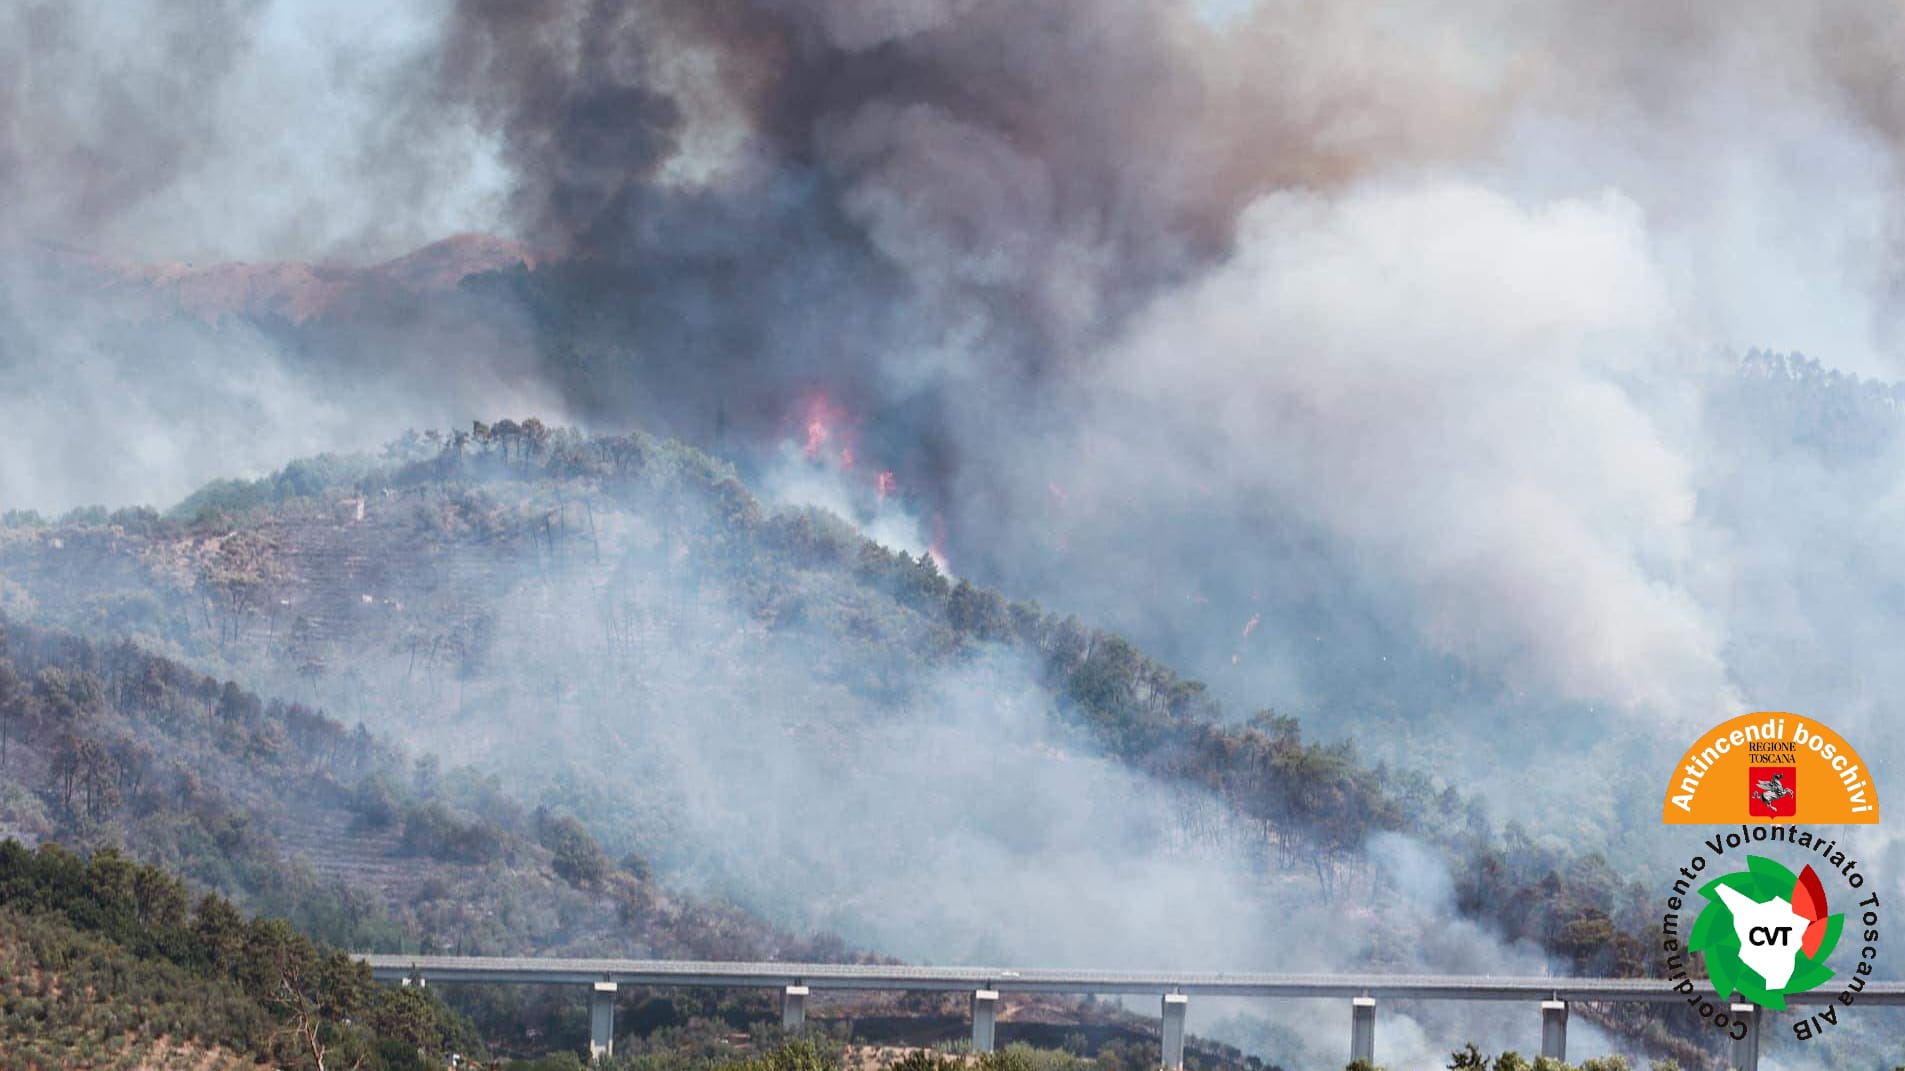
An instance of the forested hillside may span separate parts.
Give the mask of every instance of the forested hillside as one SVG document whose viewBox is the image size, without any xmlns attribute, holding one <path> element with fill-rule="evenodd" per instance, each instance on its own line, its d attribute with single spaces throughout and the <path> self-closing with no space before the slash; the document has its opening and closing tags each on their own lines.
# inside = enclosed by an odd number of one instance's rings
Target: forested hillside
<svg viewBox="0 0 1905 1071">
<path fill-rule="evenodd" d="M 540 1058 L 491 1060 L 476 1027 L 427 989 L 374 985 L 367 968 L 275 918 L 249 918 L 216 894 L 195 897 L 185 883 L 158 867 L 131 862 L 109 849 L 84 860 L 51 843 L 34 851 L 8 839 L 0 846 L 0 1051 L 8 1067 L 29 1071 L 120 1069 L 232 1071 L 264 1062 L 295 1071 L 348 1067 L 365 1071 L 412 1071 L 449 1066 L 505 1066 L 514 1071 L 565 1071 L 580 1069 L 559 1014 L 531 1048 Z M 756 997 L 639 994 L 621 1056 L 600 1065 L 630 1071 L 841 1071 L 845 1067 L 905 1071 L 1140 1071 L 1152 1064 L 1150 1042 L 1139 1032 L 1104 1029 L 1105 1016 L 1096 1027 L 1072 1027 L 1059 1046 L 1041 1049 L 1019 1042 L 977 1059 L 873 1042 L 849 1045 L 823 1028 L 817 1039 L 788 1040 L 763 1024 L 771 1009 Z M 1282 1071 L 1226 1047 L 1194 1042 L 1187 1056 L 1190 1071 Z M 480 989 L 476 1001 L 460 1000 L 494 1030 L 536 1021 L 533 1003 L 484 1003 Z M 1472 1046 L 1451 1056 L 1449 1067 L 1525 1071 L 1533 1066 L 1512 1052 L 1489 1060 Z M 900 1012 L 930 1029 L 936 1000 Z M 1626 1071 L 1624 1060 L 1587 1061 L 1581 1071 Z M 1671 1060 L 1656 1069 L 1678 1071 Z"/>
<path fill-rule="evenodd" d="M 0 841 L 0 955 L 5 981 L 0 989 L 0 1049 L 7 1067 L 48 1071 L 87 1068 L 236 1068 L 266 1061 L 285 1068 L 359 1067 L 369 1071 L 406 1071 L 438 1066 L 451 1054 L 481 1057 L 482 1045 L 470 1028 L 424 989 L 374 986 L 367 968 L 305 936 L 281 919 L 246 916 L 218 895 L 194 896 L 185 883 L 157 867 L 134 863 L 109 850 L 84 860 L 52 844 L 31 852 L 15 840 Z"/>
<path fill-rule="evenodd" d="M 442 766 L 432 755 L 411 755 L 359 725 L 350 728 L 300 703 L 269 700 L 123 642 L 107 645 L 11 622 L 0 631 L 0 771 L 6 775 L 0 833 L 88 846 L 120 846 L 258 909 L 289 917 L 304 931 L 345 948 L 376 951 L 557 952 L 715 958 L 829 958 L 840 954 L 838 943 L 795 942 L 735 908 L 699 904 L 663 892 L 640 855 L 610 859 L 573 815 L 523 808 L 500 790 L 494 777 Z"/>
<path fill-rule="evenodd" d="M 1868 819 L 1905 761 L 1894 696 L 1905 694 L 1905 102 L 1905 4 L 1330 4 L 1231 0 L 423 0 L 25 3 L 0 13 L 0 842 L 145 865 L 331 948 L 446 954 L 886 960 L 960 968 L 1529 979 L 1670 974 L 1695 831 L 1661 818 L 1676 756 L 1723 719 L 1783 710 L 1856 749 Z M 814 994 L 807 1042 L 777 1036 L 767 994 L 625 992 L 625 1071 L 1143 1071 L 1160 1052 L 1158 996 L 1008 995 L 999 1018 L 1027 1048 L 981 1060 L 917 1048 L 963 1037 L 966 994 Z M 36 979 L 36 1027 L 11 1035 L 45 1063 L 285 1063 L 245 1022 L 123 1002 L 118 970 L 168 986 L 202 966 L 80 919 L 0 915 L 0 956 Z M 1347 1000 L 1222 998 L 1197 986 L 1184 1028 L 1208 1039 L 1192 1071 L 1335 1071 L 1356 1012 Z M 1538 1023 L 1523 1001 L 1382 999 L 1375 1053 L 1390 1070 L 1521 1071 Z M 574 1071 L 590 1024 L 575 991 L 528 985 L 443 994 L 494 1063 Z M 1690 1006 L 1572 1005 L 1569 1052 L 1720 1071 L 1725 1039 Z M 1769 984 L 1765 1064 L 1890 1069 L 1905 1009 L 1869 1009 L 1794 1049 Z M 1899 844 L 1874 819 L 1830 840 L 1881 899 L 1905 896 Z M 127 1047 L 68 998 L 101 985 L 140 1022 L 180 1021 Z M 338 1035 L 342 1065 L 451 1060 L 444 1045 L 389 1052 Z M 1821 778 L 1779 777 L 1778 808 L 1811 817 Z M 43 953 L 57 945 L 111 964 L 61 980 Z M 1882 941 L 1857 966 L 1905 979 L 1905 946 Z"/>
<path fill-rule="evenodd" d="M 887 550 L 820 510 L 769 511 L 723 465 L 691 449 L 640 434 L 591 438 L 530 420 L 410 437 L 376 458 L 314 458 L 259 481 L 213 484 L 171 511 L 83 511 L 54 522 L 16 516 L 0 534 L 0 595 L 11 614 L 99 637 L 90 641 L 16 625 L 9 634 L 8 734 L 19 743 L 8 820 L 23 833 L 124 840 L 211 886 L 241 891 L 343 944 L 425 941 L 445 950 L 588 947 L 662 955 L 824 957 L 843 948 L 830 927 L 879 948 L 909 879 L 943 881 L 912 841 L 933 837 L 944 812 L 924 809 L 916 827 L 864 827 L 870 796 L 846 795 L 817 830 L 763 829 L 749 794 L 809 796 L 866 756 L 944 748 L 919 762 L 1009 761 L 1029 779 L 1064 784 L 1087 758 L 1143 806 L 1167 859 L 1220 849 L 1254 861 L 1266 896 L 1354 900 L 1386 896 L 1392 878 L 1366 852 L 1375 836 L 1426 844 L 1455 879 L 1453 907 L 1503 942 L 1533 945 L 1573 972 L 1630 973 L 1646 969 L 1640 893 L 1602 862 L 1492 827 L 1484 811 L 1444 778 L 1361 761 L 1352 746 L 1307 742 L 1295 720 L 1265 711 L 1242 720 L 1122 638 L 946 576 L 931 557 Z M 1026 704 L 1053 712 L 1053 728 L 1029 735 L 994 712 Z M 741 902 L 809 940 L 663 889 Z M 1413 962 L 1374 937 L 1361 955 L 1373 965 L 1407 969 Z M 764 881 L 825 898 L 791 907 L 762 895 Z M 801 870 L 761 870 L 753 836 Z M 733 768 L 746 788 L 715 790 L 706 766 Z M 964 956 L 1022 956 L 980 935 Z M 795 755 L 762 758 L 763 739 Z M 976 738 L 996 754 L 964 758 Z M 247 686 L 300 700 L 266 702 Z"/>
</svg>

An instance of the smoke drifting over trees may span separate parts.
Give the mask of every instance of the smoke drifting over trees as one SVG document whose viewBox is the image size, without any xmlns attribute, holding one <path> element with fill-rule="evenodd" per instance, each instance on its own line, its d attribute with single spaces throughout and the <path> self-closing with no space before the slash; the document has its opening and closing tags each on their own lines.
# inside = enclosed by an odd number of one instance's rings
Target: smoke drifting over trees
<svg viewBox="0 0 1905 1071">
<path fill-rule="evenodd" d="M 1434 9 L 1371 5 L 929 2 L 601 2 L 420 5 L 363 32 L 280 3 L 152 9 L 143 21 L 38 4 L 14 11 L 5 147 L 6 233 L 33 258 L 49 240 L 117 256 L 385 257 L 462 226 L 513 234 L 538 252 L 537 270 L 480 279 L 480 316 L 422 294 L 369 330 L 360 315 L 256 335 L 230 320 L 207 340 L 101 336 L 101 309 L 24 279 L 9 283 L 9 383 L 81 418 L 68 422 L 181 493 L 226 451 L 163 428 L 201 399 L 214 413 L 278 413 L 250 465 L 263 471 L 284 456 L 472 406 L 543 401 L 602 425 L 633 422 L 744 450 L 776 438 L 805 394 L 822 389 L 856 415 L 866 447 L 943 527 L 962 567 L 1122 621 L 1216 586 L 1205 560 L 1244 570 L 1258 595 L 1294 580 L 1248 551 L 1271 517 L 1287 539 L 1324 549 L 1298 572 L 1379 566 L 1371 613 L 1420 648 L 1545 695 L 1622 705 L 1730 703 L 1724 564 L 1694 559 L 1719 539 L 1693 508 L 1709 446 L 1697 410 L 1711 345 L 1806 345 L 1855 370 L 1894 376 L 1890 268 L 1899 108 L 1883 43 L 1899 36 L 1897 13 L 1855 4 L 1737 19 L 1722 5 Z M 36 474 L 75 442 L 56 426 L 29 438 L 34 463 L 9 470 L 25 505 L 128 496 L 139 485 Z M 1149 558 L 1187 560 L 1128 603 L 1073 582 L 1080 571 L 1129 565 L 1095 531 Z M 1226 605 L 1221 620 L 1148 626 L 1192 657 L 1258 608 Z M 1303 650 L 1262 651 L 1279 685 L 1320 691 Z M 114 432 L 99 397 L 157 409 L 144 431 Z M 1411 416 L 1463 412 L 1463 443 L 1440 443 Z M 201 384 L 168 401 L 147 369 L 159 363 Z M 284 103 L 283 123 L 257 115 L 260 96 Z M 1499 592 L 1542 590 L 1501 615 Z M 368 380 L 390 404 L 355 409 Z M 1213 517 L 1228 531 L 1219 547 L 1199 535 Z M 1215 316 L 1238 321 L 1219 347 Z M 442 398 L 445 366 L 463 397 Z"/>
<path fill-rule="evenodd" d="M 17 432 L 0 460 L 0 508 L 179 499 L 208 478 L 267 473 L 295 456 L 504 411 L 675 434 L 722 451 L 763 484 L 829 503 L 888 496 L 956 570 L 1133 634 L 1247 709 L 1273 699 L 1411 761 L 1444 732 L 1484 742 L 1477 791 L 1510 800 L 1535 782 L 1568 800 L 1560 832 L 1598 837 L 1625 805 L 1551 769 L 1629 769 L 1645 741 L 1750 705 L 1815 710 L 1896 767 L 1879 733 L 1900 669 L 1899 244 L 1905 14 L 1890 4 L 1834 3 L 1748 12 L 1729 4 L 1206 4 L 1128 0 L 600 0 L 575 4 L 420 1 L 400 10 L 261 2 L 88 9 L 29 3 L 0 18 L 0 419 Z M 348 274 L 461 230 L 520 241 L 524 265 L 489 258 L 427 286 L 374 288 L 305 315 L 261 314 L 254 299 L 287 285 L 255 262 L 225 312 L 188 314 L 134 265 L 182 260 L 309 261 Z M 826 452 L 798 448 L 815 411 L 836 421 Z"/>
</svg>

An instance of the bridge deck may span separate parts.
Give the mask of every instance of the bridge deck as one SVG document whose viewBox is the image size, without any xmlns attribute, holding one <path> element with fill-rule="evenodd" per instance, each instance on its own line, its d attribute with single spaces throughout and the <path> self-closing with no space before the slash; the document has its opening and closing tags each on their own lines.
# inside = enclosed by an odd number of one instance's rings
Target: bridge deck
<svg viewBox="0 0 1905 1071">
<path fill-rule="evenodd" d="M 432 983 L 585 984 L 608 980 L 623 985 L 772 988 L 801 984 L 815 990 L 948 991 L 992 990 L 1017 993 L 1165 994 L 1301 998 L 1356 998 L 1600 1002 L 1674 1002 L 1688 999 L 1665 980 L 1616 978 L 1280 974 L 821 964 L 785 962 L 724 962 L 384 955 L 361 956 L 378 980 L 424 979 Z M 1856 999 L 1859 1004 L 1905 1005 L 1905 983 L 1869 983 Z M 1812 992 L 1788 997 L 1795 1004 L 1822 1004 L 1837 1000 L 1845 982 L 1843 976 Z"/>
</svg>

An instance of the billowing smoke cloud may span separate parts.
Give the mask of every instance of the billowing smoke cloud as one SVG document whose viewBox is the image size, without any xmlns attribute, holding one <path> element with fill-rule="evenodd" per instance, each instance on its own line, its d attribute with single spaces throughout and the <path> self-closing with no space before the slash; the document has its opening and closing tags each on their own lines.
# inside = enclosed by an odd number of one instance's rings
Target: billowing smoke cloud
<svg viewBox="0 0 1905 1071">
<path fill-rule="evenodd" d="M 435 47 L 442 11 L 427 1 L 402 10 L 356 2 L 307 6 L 275 0 L 202 0 L 181 4 L 137 0 L 108 8 L 29 0 L 0 12 L 0 137 L 0 238 L 16 266 L 26 244 L 46 243 L 142 261 L 348 258 L 370 260 L 400 254 L 451 233 L 493 225 L 503 174 L 467 127 L 452 121 L 400 131 L 387 118 L 393 101 Z"/>
<path fill-rule="evenodd" d="M 474 279 L 453 296 L 194 336 L 152 361 L 9 277 L 0 415 L 42 430 L 1 463 L 0 504 L 69 503 L 188 483 L 415 420 L 558 407 L 602 426 L 631 422 L 716 445 L 811 501 L 780 463 L 816 394 L 852 417 L 863 483 L 882 470 L 961 572 L 1125 628 L 1244 705 L 1268 701 L 1399 732 L 1369 736 L 1407 759 L 1423 724 L 1478 726 L 1506 752 L 1524 753 L 1530 723 L 1571 763 L 1634 770 L 1606 740 L 1755 705 L 1813 710 L 1850 731 L 1875 726 L 1898 685 L 1898 392 L 1763 363 L 1741 377 L 1732 351 L 1805 348 L 1860 374 L 1897 378 L 1901 15 L 1895 6 L 1836 3 L 1747 12 L 1729 4 L 1439 5 L 1143 2 L 1139 0 L 614 0 L 470 3 L 410 6 L 361 50 L 351 20 L 281 3 L 115 11 L 111 20 L 45 4 L 5 15 L 0 150 L 4 235 L 145 260 L 201 256 L 373 260 L 453 229 L 478 228 L 527 242 L 539 267 Z M 323 399 L 376 399 L 374 420 L 345 405 L 281 438 L 232 412 L 291 414 Z M 249 454 L 185 436 L 209 395 L 213 424 L 236 418 Z M 76 435 L 113 457 L 153 457 L 134 481 L 71 459 Z M 1618 826 L 1631 802 L 1606 794 L 1556 820 Z"/>
<path fill-rule="evenodd" d="M 372 452 L 414 426 L 459 426 L 472 408 L 506 401 L 511 411 L 565 412 L 559 394 L 545 386 L 527 350 L 490 326 L 472 330 L 458 295 L 439 295 L 440 304 L 422 304 L 417 295 L 369 290 L 345 297 L 354 321 L 347 335 L 335 341 L 300 332 L 280 318 L 259 322 L 231 314 L 212 322 L 180 313 L 172 297 L 117 274 L 123 267 L 59 256 L 37 261 L 44 274 L 14 265 L 0 267 L 0 418 L 27 447 L 0 456 L 0 510 L 32 508 L 55 511 L 90 504 L 170 506 L 211 479 L 258 477 L 280 468 L 291 458 L 329 451 Z M 246 293 L 249 275 L 242 266 L 231 273 L 187 276 L 211 302 Z M 323 278 L 304 274 L 307 295 L 323 291 Z"/>
<path fill-rule="evenodd" d="M 1537 948 L 1507 945 L 1456 910 L 1454 882 L 1438 849 L 1397 834 L 1378 838 L 1366 858 L 1325 861 L 1326 887 L 1309 867 L 1286 868 L 1264 822 L 1243 819 L 1195 786 L 1159 782 L 1099 753 L 1019 657 L 997 649 L 939 666 L 906 653 L 935 642 L 917 616 L 839 575 L 785 571 L 774 626 L 764 626 L 754 576 L 729 577 L 680 541 L 661 501 L 640 498 L 567 504 L 590 532 L 514 561 L 471 546 L 437 545 L 408 570 L 374 569 L 291 587 L 274 637 L 263 620 L 242 627 L 246 669 L 274 689 L 298 689 L 452 760 L 492 772 L 525 799 L 583 813 L 614 855 L 639 851 L 677 888 L 748 905 L 797 933 L 831 930 L 855 945 L 920 961 L 1009 967 L 1030 964 L 1136 969 L 1443 972 L 1542 975 L 1553 968 Z M 1216 1025 L 1292 1066 L 1329 1065 L 1345 1048 L 1348 1012 L 1342 1002 L 1198 1001 L 1192 1027 Z M 1383 1052 L 1394 1062 L 1424 1065 L 1466 1041 L 1527 1049 L 1535 1029 L 1530 1007 L 1385 1006 Z M 447 500 L 432 492 L 373 498 L 366 522 L 409 544 L 414 527 L 447 521 Z M 325 523 L 302 532 L 304 557 L 320 561 L 337 530 Z M 477 649 L 437 641 L 481 616 Z M 330 635 L 330 642 L 287 639 L 301 632 Z M 299 624 L 352 618 L 352 628 Z"/>
<path fill-rule="evenodd" d="M 1619 380 L 1641 371 L 1662 311 L 1660 288 L 1633 207 L 1617 199 L 1526 208 L 1471 187 L 1435 186 L 1401 192 L 1363 191 L 1332 201 L 1290 194 L 1263 200 L 1244 221 L 1237 252 L 1222 269 L 1155 306 L 1096 370 L 1083 403 L 1097 410 L 1084 426 L 1125 429 L 1114 443 L 1085 443 L 1049 467 L 1117 477 L 1107 485 L 1074 485 L 1073 503 L 1116 497 L 1120 481 L 1209 489 L 1268 511 L 1293 510 L 1328 531 L 1334 545 L 1403 591 L 1419 634 L 1469 664 L 1507 667 L 1509 683 L 1572 699 L 1610 698 L 1660 709 L 1711 710 L 1727 698 L 1712 624 L 1675 578 L 1685 572 L 1694 494 L 1687 470 Z"/>
<path fill-rule="evenodd" d="M 705 440 L 713 426 L 772 440 L 795 399 L 823 388 L 863 418 L 870 442 L 911 488 L 938 496 L 993 420 L 1010 424 L 1033 414 L 1043 386 L 1088 362 L 1132 307 L 1223 256 L 1238 212 L 1262 189 L 1338 182 L 1379 162 L 1436 159 L 1475 145 L 1505 110 L 1505 89 L 1473 66 L 1464 46 L 1395 42 L 1358 52 L 1354 20 L 1304 13 L 1296 25 L 1216 33 L 1189 4 L 937 3 L 886 5 L 601 2 L 578 5 L 465 5 L 456 11 L 411 123 L 424 128 L 461 115 L 494 136 L 515 184 L 509 220 L 532 243 L 576 258 L 524 284 L 518 296 L 559 323 L 552 366 L 579 412 L 603 422 L 630 420 Z M 965 510 L 944 508 L 956 528 Z"/>
<path fill-rule="evenodd" d="M 211 256 L 373 259 L 462 226 L 523 239 L 540 267 L 409 300 L 335 303 L 286 322 L 243 302 L 224 322 L 115 331 L 88 284 L 10 275 L 2 365 L 15 425 L 37 429 L 6 462 L 5 505 L 172 497 L 211 476 L 260 473 L 292 455 L 505 410 L 646 426 L 717 446 L 796 499 L 849 497 L 780 464 L 814 396 L 848 415 L 858 434 L 857 494 L 886 471 L 903 515 L 967 574 L 1119 626 L 1215 684 L 1240 707 L 1271 699 L 1304 712 L 1428 708 L 1477 724 L 1622 711 L 1698 720 L 1803 676 L 1824 680 L 1849 622 L 1885 618 L 1859 573 L 1837 578 L 1844 602 L 1780 592 L 1767 571 L 1820 535 L 1878 534 L 1892 485 L 1877 474 L 1830 485 L 1807 532 L 1724 507 L 1756 485 L 1814 494 L 1777 449 L 1760 458 L 1792 478 L 1734 468 L 1716 346 L 1826 347 L 1837 364 L 1893 373 L 1899 91 L 1883 46 L 1901 33 L 1897 12 L 1847 3 L 1740 17 L 1726 5 L 1518 7 L 931 0 L 865 4 L 737 0 L 596 0 L 578 4 L 421 3 L 363 37 L 350 10 L 266 2 L 115 13 L 34 4 L 11 12 L 3 153 L 7 237 L 138 259 Z M 1810 655 L 1767 658 L 1756 636 L 1797 608 Z M 1871 704 L 1827 687 L 1809 695 L 1832 709 Z"/>
<path fill-rule="evenodd" d="M 503 175 L 464 126 L 398 131 L 383 118 L 393 96 L 434 41 L 440 13 L 427 7 L 369 18 L 364 4 L 314 5 L 222 0 L 94 6 L 30 2 L 0 11 L 0 338 L 0 419 L 26 444 L 0 461 L 0 508 L 62 509 L 91 503 L 168 505 L 212 478 L 259 476 L 314 451 L 370 449 L 417 423 L 462 423 L 474 407 L 565 411 L 524 360 L 531 352 L 502 320 L 474 329 L 452 293 L 432 308 L 408 300 L 408 284 L 441 291 L 455 281 L 455 261 L 494 244 L 452 242 L 380 276 L 287 263 L 205 265 L 234 258 L 379 260 L 496 218 L 494 185 Z M 343 295 L 345 331 L 294 328 Z"/>
<path fill-rule="evenodd" d="M 1195 4 L 601 2 L 569 6 L 463 5 L 451 15 L 425 110 L 466 115 L 495 137 L 514 184 L 510 218 L 530 240 L 573 258 L 523 291 L 536 309 L 581 292 L 591 311 L 563 318 L 559 382 L 581 411 L 709 439 L 709 427 L 776 444 L 800 398 L 824 389 L 860 419 L 867 449 L 941 520 L 960 568 L 1121 624 L 1212 676 L 1234 695 L 1328 696 L 1392 656 L 1404 681 L 1455 659 L 1466 687 L 1695 718 L 1744 699 L 1726 656 L 1730 578 L 1696 509 L 1707 442 L 1699 411 L 1714 344 L 1786 344 L 1815 323 L 1855 367 L 1884 368 L 1895 152 L 1887 78 L 1867 45 L 1895 21 L 1847 7 L 1740 21 L 1718 6 L 1543 11 L 1258 4 L 1214 20 Z M 1831 168 L 1852 199 L 1821 214 L 1817 162 Z M 1269 613 L 1251 651 L 1233 639 L 1245 620 Z"/>
</svg>

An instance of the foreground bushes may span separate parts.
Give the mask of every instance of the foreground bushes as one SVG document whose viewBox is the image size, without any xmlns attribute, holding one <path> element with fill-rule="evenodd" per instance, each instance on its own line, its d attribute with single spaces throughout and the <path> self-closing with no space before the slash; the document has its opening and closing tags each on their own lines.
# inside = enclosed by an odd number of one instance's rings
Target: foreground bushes
<svg viewBox="0 0 1905 1071">
<path fill-rule="evenodd" d="M 375 986 L 367 968 L 340 952 L 318 946 L 281 919 L 248 918 L 216 894 L 193 901 L 182 881 L 158 868 L 136 863 L 108 850 L 85 860 L 51 843 L 33 851 L 12 840 L 0 844 L 0 952 L 13 983 L 0 992 L 0 1049 L 9 1057 L 4 1066 L 107 1067 L 159 1043 L 190 1043 L 301 1070 L 328 1065 L 386 1071 L 433 1066 L 447 1053 L 480 1053 L 481 1045 L 456 1016 L 425 991 Z"/>
</svg>

